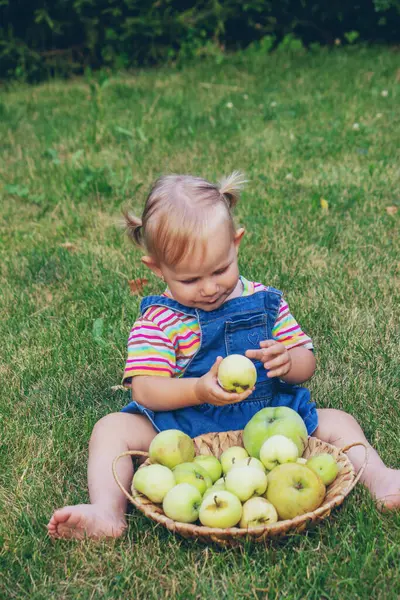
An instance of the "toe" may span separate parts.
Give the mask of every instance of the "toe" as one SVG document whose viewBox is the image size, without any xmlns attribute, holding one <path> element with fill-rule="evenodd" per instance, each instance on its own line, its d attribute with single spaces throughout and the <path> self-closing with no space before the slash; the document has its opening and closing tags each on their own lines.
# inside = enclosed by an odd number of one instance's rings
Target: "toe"
<svg viewBox="0 0 400 600">
<path fill-rule="evenodd" d="M 50 522 L 52 522 L 56 524 L 56 525 L 67 521 L 73 516 L 74 511 L 74 507 L 68 506 L 67 506 L 60 509 L 57 509 L 54 513 Z"/>
<path fill-rule="evenodd" d="M 47 530 L 49 534 L 52 534 L 56 532 L 57 528 L 56 524 L 51 522 L 49 522 L 49 524 L 47 526 Z"/>
<path fill-rule="evenodd" d="M 54 538 L 59 537 L 58 534 L 58 527 L 59 521 L 56 515 L 56 513 L 61 511 L 55 511 L 47 525 L 47 530 L 49 535 Z"/>
</svg>

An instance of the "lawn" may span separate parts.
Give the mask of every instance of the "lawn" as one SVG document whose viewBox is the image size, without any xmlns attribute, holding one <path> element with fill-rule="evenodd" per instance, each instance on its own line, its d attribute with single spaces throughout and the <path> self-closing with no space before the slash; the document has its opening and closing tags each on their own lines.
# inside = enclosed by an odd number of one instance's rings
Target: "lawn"
<svg viewBox="0 0 400 600">
<path fill-rule="evenodd" d="M 147 276 L 138 250 L 129 245 L 118 227 L 122 207 L 129 206 L 140 213 L 149 185 L 160 173 L 189 172 L 214 180 L 239 168 L 250 180 L 236 211 L 237 223 L 247 228 L 240 257 L 241 272 L 247 277 L 282 289 L 296 318 L 315 343 L 318 368 L 310 386 L 317 405 L 345 409 L 357 417 L 369 439 L 390 467 L 400 467 L 398 218 L 400 201 L 400 78 L 398 49 L 338 49 L 312 53 L 239 56 L 187 66 L 102 75 L 96 79 L 55 80 L 35 86 L 14 84 L 2 89 L 0 107 L 0 194 L 1 376 L 0 598 L 24 599 L 166 598 L 188 600 L 201 598 L 270 599 L 394 599 L 400 597 L 400 515 L 378 513 L 367 492 L 359 485 L 329 519 L 312 530 L 269 544 L 226 550 L 181 540 L 133 510 L 126 538 L 111 542 L 52 542 L 46 535 L 46 524 L 55 507 L 88 501 L 86 485 L 87 445 L 93 425 L 103 415 L 121 409 L 130 394 L 120 389 L 128 333 L 138 312 L 140 298 L 130 292 L 129 280 Z M 160 282 L 151 276 L 145 294 L 161 291 Z"/>
</svg>

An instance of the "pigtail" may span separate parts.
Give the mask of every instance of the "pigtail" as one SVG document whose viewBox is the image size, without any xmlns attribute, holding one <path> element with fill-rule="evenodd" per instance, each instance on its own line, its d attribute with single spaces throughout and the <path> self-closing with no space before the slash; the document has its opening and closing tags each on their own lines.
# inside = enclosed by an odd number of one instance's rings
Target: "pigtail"
<svg viewBox="0 0 400 600">
<path fill-rule="evenodd" d="M 234 208 L 239 200 L 240 196 L 240 192 L 244 185 L 247 181 L 242 173 L 238 171 L 234 171 L 228 176 L 222 179 L 219 184 L 219 192 L 226 200 L 230 209 Z"/>
<path fill-rule="evenodd" d="M 124 220 L 122 221 L 122 225 L 129 239 L 135 244 L 143 248 L 144 243 L 143 236 L 143 229 L 142 220 L 134 215 L 127 211 L 123 211 Z"/>
</svg>

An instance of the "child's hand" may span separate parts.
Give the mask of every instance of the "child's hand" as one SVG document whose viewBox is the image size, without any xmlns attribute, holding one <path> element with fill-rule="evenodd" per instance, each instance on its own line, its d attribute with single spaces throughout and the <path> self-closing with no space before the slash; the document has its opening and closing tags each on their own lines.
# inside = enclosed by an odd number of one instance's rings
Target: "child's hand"
<svg viewBox="0 0 400 600">
<path fill-rule="evenodd" d="M 222 360 L 222 357 L 218 357 L 215 362 L 210 371 L 198 379 L 196 386 L 196 393 L 199 403 L 209 403 L 219 407 L 227 404 L 236 403 L 246 399 L 252 392 L 254 388 L 245 392 L 240 394 L 227 392 L 219 385 L 217 380 L 218 368 Z"/>
<path fill-rule="evenodd" d="M 245 354 L 248 358 L 258 360 L 262 362 L 264 366 L 268 371 L 267 376 L 269 378 L 285 376 L 290 370 L 292 366 L 290 354 L 283 344 L 274 340 L 265 340 L 260 343 L 261 350 L 247 350 Z"/>
</svg>

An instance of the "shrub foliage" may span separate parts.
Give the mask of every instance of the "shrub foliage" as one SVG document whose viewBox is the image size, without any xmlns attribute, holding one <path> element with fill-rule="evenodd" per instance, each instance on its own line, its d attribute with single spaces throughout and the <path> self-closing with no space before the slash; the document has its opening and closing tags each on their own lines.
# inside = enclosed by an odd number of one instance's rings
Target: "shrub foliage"
<svg viewBox="0 0 400 600">
<path fill-rule="evenodd" d="M 334 0 L 330 2 L 303 0 L 198 0 L 62 0 L 30 0 L 0 0 L 0 78 L 14 77 L 38 80 L 49 74 L 61 75 L 82 72 L 86 67 L 97 68 L 101 66 L 126 67 L 186 59 L 201 55 L 220 55 L 225 49 L 234 50 L 243 48 L 267 36 L 268 43 L 259 45 L 262 51 L 294 39 L 306 46 L 313 44 L 353 43 L 357 41 L 396 43 L 400 37 L 400 0 Z"/>
</svg>

